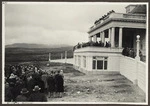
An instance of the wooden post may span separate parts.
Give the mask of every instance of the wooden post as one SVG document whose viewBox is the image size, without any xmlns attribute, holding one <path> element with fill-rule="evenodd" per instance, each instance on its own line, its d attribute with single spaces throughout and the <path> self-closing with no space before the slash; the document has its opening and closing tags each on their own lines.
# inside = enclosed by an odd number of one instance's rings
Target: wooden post
<svg viewBox="0 0 150 106">
<path fill-rule="evenodd" d="M 61 59 L 63 59 L 63 53 L 61 53 Z"/>
<path fill-rule="evenodd" d="M 51 60 L 51 53 L 49 53 L 49 63 Z"/>
<path fill-rule="evenodd" d="M 67 61 L 67 51 L 65 51 L 65 64 Z"/>
</svg>

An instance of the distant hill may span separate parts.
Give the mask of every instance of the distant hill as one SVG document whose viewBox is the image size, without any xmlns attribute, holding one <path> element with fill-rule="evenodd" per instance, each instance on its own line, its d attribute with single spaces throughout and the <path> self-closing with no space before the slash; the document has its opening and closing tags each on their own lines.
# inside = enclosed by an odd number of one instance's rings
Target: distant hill
<svg viewBox="0 0 150 106">
<path fill-rule="evenodd" d="M 52 45 L 40 44 L 35 44 L 21 43 L 13 43 L 15 44 L 7 45 L 6 44 L 5 48 L 55 48 L 68 47 L 73 47 L 69 45 L 64 45 L 66 44 L 62 45 L 63 44 L 59 45 L 61 44 L 56 45 Z"/>
<path fill-rule="evenodd" d="M 38 61 L 48 61 L 49 55 L 49 53 L 51 53 L 51 57 L 52 61 L 54 59 L 59 59 L 61 58 L 61 54 L 63 55 L 63 59 L 65 55 L 65 51 L 67 51 L 67 58 L 72 58 L 73 56 L 73 47 L 71 46 L 67 46 L 63 47 L 58 45 L 59 46 L 50 46 L 49 45 L 48 48 L 47 48 L 43 48 L 41 45 L 40 47 L 42 47 L 42 48 L 40 48 L 36 46 L 32 46 L 33 47 L 32 49 L 30 45 L 29 45 L 30 47 L 26 46 L 13 46 L 5 48 L 5 60 L 6 64 L 8 62 L 23 62 Z M 47 47 L 46 45 L 43 47 L 46 47 Z"/>
</svg>

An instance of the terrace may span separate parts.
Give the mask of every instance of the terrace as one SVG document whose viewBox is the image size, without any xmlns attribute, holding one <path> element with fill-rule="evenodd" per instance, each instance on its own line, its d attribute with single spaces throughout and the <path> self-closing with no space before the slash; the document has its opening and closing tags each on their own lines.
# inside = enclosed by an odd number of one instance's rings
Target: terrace
<svg viewBox="0 0 150 106">
<path fill-rule="evenodd" d="M 124 48 L 115 47 L 111 47 L 111 44 L 109 42 L 105 44 L 101 42 L 86 42 L 88 43 L 84 43 L 80 44 L 79 42 L 76 46 L 75 45 L 73 49 L 75 53 L 84 53 L 82 52 L 87 53 L 108 53 L 108 54 L 110 53 L 114 53 L 121 54 L 128 57 L 135 58 L 136 56 L 136 49 L 130 48 L 126 48 L 122 49 Z M 138 52 L 140 52 L 139 56 L 140 54 L 140 60 L 144 62 L 146 61 L 146 57 L 144 56 L 143 55 L 141 51 Z"/>
</svg>

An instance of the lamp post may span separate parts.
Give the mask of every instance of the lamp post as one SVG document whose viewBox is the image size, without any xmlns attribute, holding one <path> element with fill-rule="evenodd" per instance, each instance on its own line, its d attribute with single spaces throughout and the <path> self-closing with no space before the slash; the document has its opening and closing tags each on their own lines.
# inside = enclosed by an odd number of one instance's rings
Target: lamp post
<svg viewBox="0 0 150 106">
<path fill-rule="evenodd" d="M 140 60 L 139 52 L 140 48 L 139 46 L 140 40 L 140 35 L 137 35 L 136 38 L 137 38 L 136 43 L 137 41 L 137 46 L 136 55 L 136 59 L 139 60 Z"/>
<path fill-rule="evenodd" d="M 136 63 L 136 79 L 134 80 L 134 84 L 137 85 L 138 83 L 138 70 L 137 65 L 138 67 L 138 61 L 140 61 L 139 51 L 140 49 L 139 42 L 140 44 L 140 35 L 138 35 L 136 36 L 137 40 L 136 39 L 137 44 L 136 55 L 135 59 L 137 60 Z"/>
</svg>

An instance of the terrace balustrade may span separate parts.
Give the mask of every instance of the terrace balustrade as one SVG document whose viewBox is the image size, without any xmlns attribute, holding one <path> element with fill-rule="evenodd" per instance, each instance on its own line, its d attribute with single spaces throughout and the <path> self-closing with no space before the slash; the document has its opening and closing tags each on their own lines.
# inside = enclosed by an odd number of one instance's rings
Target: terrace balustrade
<svg viewBox="0 0 150 106">
<path fill-rule="evenodd" d="M 112 12 L 111 14 L 105 15 L 105 18 L 104 16 L 95 22 L 94 26 L 90 27 L 90 30 L 92 30 L 96 28 L 100 25 L 104 23 L 106 23 L 104 22 L 108 20 L 109 21 L 111 19 L 121 19 L 125 20 L 123 19 L 128 20 L 132 19 L 135 20 L 145 20 L 146 19 L 146 15 L 144 14 L 125 14 Z"/>
<path fill-rule="evenodd" d="M 107 41 L 105 45 L 103 42 L 89 42 L 80 44 L 78 43 L 75 47 L 74 45 L 73 50 L 75 50 L 81 48 L 92 46 L 99 47 L 107 47 L 105 48 L 111 47 L 111 44 L 108 42 Z"/>
</svg>

